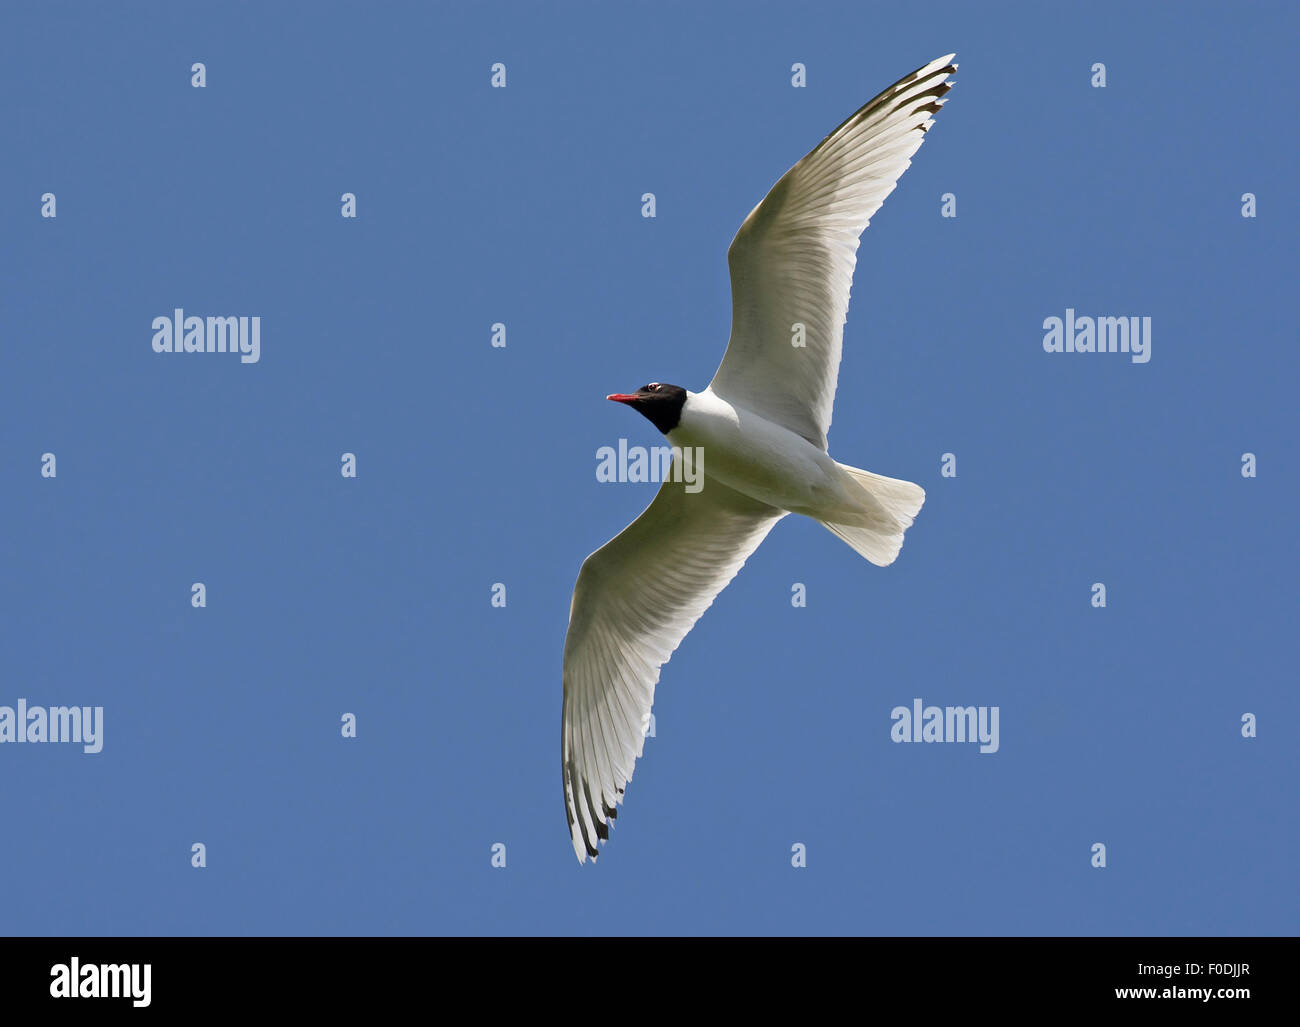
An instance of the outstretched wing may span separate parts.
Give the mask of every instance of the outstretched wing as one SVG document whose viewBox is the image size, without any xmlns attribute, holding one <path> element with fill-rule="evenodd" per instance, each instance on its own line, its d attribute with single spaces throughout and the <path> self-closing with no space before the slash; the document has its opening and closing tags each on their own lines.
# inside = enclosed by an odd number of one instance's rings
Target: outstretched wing
<svg viewBox="0 0 1300 1027">
<path fill-rule="evenodd" d="M 951 85 L 945 80 L 957 70 L 949 54 L 904 77 L 857 111 L 784 175 L 745 220 L 728 250 L 733 308 L 731 340 L 710 388 L 721 397 L 756 411 L 825 449 L 841 357 L 843 327 L 846 317 L 859 237 L 911 161 Z M 804 326 L 803 346 L 796 345 L 796 323 Z"/>
<path fill-rule="evenodd" d="M 615 817 L 636 759 L 641 755 L 660 669 L 705 611 L 785 512 L 742 495 L 713 479 L 702 479 L 702 491 L 688 494 L 683 483 L 665 481 L 649 507 L 624 531 L 584 560 L 574 592 L 564 652 L 562 731 L 563 782 L 569 827 L 578 861 L 597 856 L 597 841 L 608 837 L 608 819 Z"/>
</svg>

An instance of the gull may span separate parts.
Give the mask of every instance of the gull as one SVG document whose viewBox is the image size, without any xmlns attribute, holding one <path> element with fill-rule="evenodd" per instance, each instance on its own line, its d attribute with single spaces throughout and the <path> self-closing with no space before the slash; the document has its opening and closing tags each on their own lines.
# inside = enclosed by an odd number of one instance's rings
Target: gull
<svg viewBox="0 0 1300 1027">
<path fill-rule="evenodd" d="M 839 463 L 830 457 L 827 444 L 858 240 L 920 146 L 956 70 L 950 53 L 900 79 L 854 113 L 785 174 L 745 219 L 729 248 L 733 330 L 714 380 L 700 393 L 659 381 L 606 398 L 635 408 L 668 438 L 678 461 L 689 449 L 703 473 L 696 489 L 688 489 L 681 474 L 667 475 L 653 501 L 623 532 L 585 558 L 575 586 L 563 656 L 562 771 L 567 820 L 577 860 L 596 859 L 642 751 L 661 667 L 782 516 L 792 512 L 814 518 L 874 565 L 891 565 L 926 495 L 920 486 Z"/>
</svg>

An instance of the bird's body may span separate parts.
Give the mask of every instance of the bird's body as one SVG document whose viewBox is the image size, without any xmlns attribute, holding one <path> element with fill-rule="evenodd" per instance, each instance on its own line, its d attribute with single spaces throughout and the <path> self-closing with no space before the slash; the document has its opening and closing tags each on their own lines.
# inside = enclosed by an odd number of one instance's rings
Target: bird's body
<svg viewBox="0 0 1300 1027">
<path fill-rule="evenodd" d="M 723 361 L 709 386 L 699 392 L 654 382 L 633 393 L 608 396 L 641 412 L 684 455 L 694 453 L 699 488 L 687 487 L 682 476 L 664 481 L 653 502 L 627 529 L 585 559 L 575 587 L 564 651 L 562 731 L 562 762 L 566 813 L 578 861 L 597 856 L 642 749 L 661 666 L 779 520 L 791 512 L 814 518 L 866 559 L 880 566 L 892 564 L 926 496 L 920 486 L 839 463 L 830 456 L 827 444 L 858 239 L 918 148 L 956 69 L 949 54 L 899 80 L 856 112 L 783 176 L 746 218 L 728 251 L 733 305 L 732 332 Z"/>
<path fill-rule="evenodd" d="M 679 426 L 666 434 L 674 447 L 690 447 L 703 453 L 704 490 L 714 480 L 778 510 L 829 520 L 856 512 L 852 485 L 829 454 L 792 431 L 736 404 L 730 403 L 706 389 L 700 393 L 688 393 Z"/>
</svg>

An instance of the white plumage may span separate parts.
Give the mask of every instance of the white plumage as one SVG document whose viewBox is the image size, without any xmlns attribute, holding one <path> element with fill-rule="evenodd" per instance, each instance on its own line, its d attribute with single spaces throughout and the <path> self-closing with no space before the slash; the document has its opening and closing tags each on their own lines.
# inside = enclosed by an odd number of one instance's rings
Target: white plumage
<svg viewBox="0 0 1300 1027">
<path fill-rule="evenodd" d="M 779 519 L 791 511 L 814 517 L 873 564 L 891 564 L 925 497 L 919 486 L 840 464 L 826 450 L 858 239 L 918 149 L 956 69 L 949 54 L 901 79 L 855 113 L 782 177 L 744 221 L 729 250 L 733 311 L 731 339 L 715 378 L 701 394 L 681 390 L 679 418 L 666 433 L 673 445 L 700 447 L 704 454 L 704 487 L 697 494 L 666 480 L 648 508 L 623 532 L 585 559 L 575 588 L 564 652 L 562 731 L 563 782 L 569 827 L 578 861 L 596 855 L 641 753 L 661 667 Z M 622 401 L 661 401 L 657 383 Z M 803 326 L 803 346 L 791 345 L 796 323 Z"/>
</svg>

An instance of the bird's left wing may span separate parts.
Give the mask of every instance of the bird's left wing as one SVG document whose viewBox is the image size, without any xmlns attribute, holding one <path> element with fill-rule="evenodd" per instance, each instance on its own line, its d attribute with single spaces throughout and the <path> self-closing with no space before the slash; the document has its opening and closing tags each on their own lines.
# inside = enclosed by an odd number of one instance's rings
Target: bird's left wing
<svg viewBox="0 0 1300 1027">
<path fill-rule="evenodd" d="M 825 450 L 841 357 L 842 337 L 860 236 L 911 161 L 951 85 L 946 80 L 956 72 L 951 53 L 909 74 L 866 104 L 788 171 L 744 221 L 728 251 L 733 307 L 730 343 L 710 387 L 718 396 L 762 414 Z"/>
<path fill-rule="evenodd" d="M 785 512 L 747 497 L 713 479 L 701 478 L 702 490 L 690 494 L 681 482 L 665 481 L 649 507 L 624 531 L 584 560 L 573 595 L 563 662 L 562 762 L 566 810 L 574 848 L 580 862 L 598 855 L 597 840 L 608 838 L 608 826 L 642 749 L 660 669 L 689 631 Z"/>
</svg>

